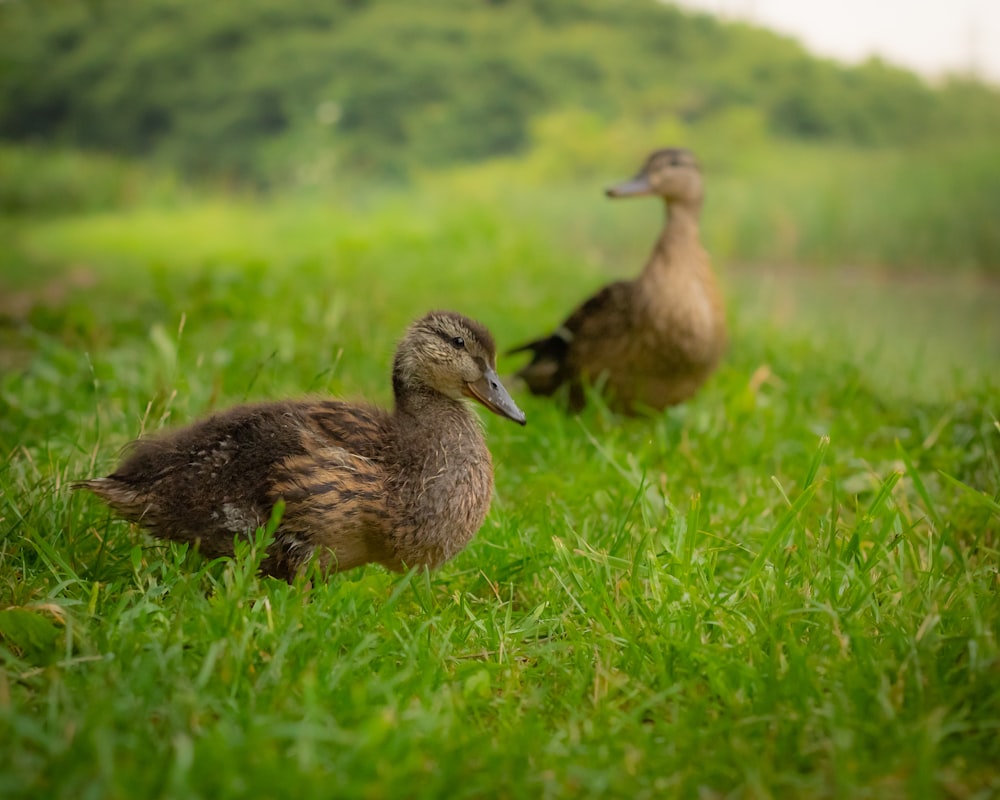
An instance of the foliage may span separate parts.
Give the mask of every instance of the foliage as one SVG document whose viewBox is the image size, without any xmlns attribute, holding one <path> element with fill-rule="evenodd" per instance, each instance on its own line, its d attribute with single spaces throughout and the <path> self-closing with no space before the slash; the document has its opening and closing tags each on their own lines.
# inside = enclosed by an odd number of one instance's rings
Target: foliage
<svg viewBox="0 0 1000 800">
<path fill-rule="evenodd" d="M 185 193 L 171 173 L 142 167 L 131 161 L 91 153 L 85 154 L 71 150 L 20 146 L 0 145 L 0 216 L 10 217 L 64 215 L 126 207 L 139 204 L 160 204 L 183 197 Z"/>
<path fill-rule="evenodd" d="M 581 108 L 605 124 L 626 118 L 651 127 L 671 118 L 715 128 L 731 147 L 740 145 L 740 130 L 726 127 L 743 109 L 759 113 L 769 134 L 865 146 L 930 144 L 948 139 L 995 139 L 1000 129 L 1000 96 L 993 90 L 970 81 L 953 81 L 935 90 L 911 74 L 876 61 L 850 68 L 812 57 L 792 41 L 761 30 L 682 11 L 654 0 L 478 1 L 343 0 L 319 4 L 308 0 L 255 0 L 207 5 L 195 0 L 173 0 L 30 3 L 0 3 L 0 137 L 154 157 L 193 174 L 223 175 L 258 183 L 330 179 L 346 172 L 398 177 L 418 166 L 441 166 L 520 152 L 528 145 L 532 122 L 541 115 Z"/>
<path fill-rule="evenodd" d="M 404 323 L 432 306 L 457 308 L 488 323 L 503 348 L 554 323 L 573 301 L 606 278 L 607 228 L 567 229 L 558 201 L 480 198 L 456 178 L 448 193 L 356 194 L 344 203 L 203 206 L 91 216 L 75 230 L 66 220 L 39 224 L 17 255 L 29 302 L 2 309 L 10 337 L 0 343 L 0 785 L 4 797 L 458 796 L 987 796 L 997 793 L 1000 601 L 996 590 L 1000 520 L 1000 429 L 997 424 L 995 337 L 984 337 L 968 309 L 934 290 L 935 329 L 929 333 L 897 286 L 870 298 L 879 314 L 851 313 L 875 284 L 846 285 L 846 299 L 818 291 L 802 328 L 785 327 L 773 307 L 752 302 L 761 280 L 731 272 L 732 348 L 721 372 L 693 402 L 650 419 L 622 422 L 594 403 L 580 418 L 567 417 L 546 400 L 518 396 L 530 419 L 525 429 L 483 416 L 498 475 L 491 516 L 467 551 L 433 576 L 364 569 L 305 588 L 254 576 L 264 539 L 247 542 L 236 562 L 207 562 L 186 549 L 150 541 L 68 487 L 69 480 L 107 470 L 128 438 L 244 399 L 326 392 L 387 402 L 390 353 Z M 936 365 L 920 345 L 944 331 L 946 318 L 959 327 L 958 343 Z M 91 272 L 71 292 L 69 263 Z M 877 351 L 861 337 L 885 323 Z"/>
</svg>

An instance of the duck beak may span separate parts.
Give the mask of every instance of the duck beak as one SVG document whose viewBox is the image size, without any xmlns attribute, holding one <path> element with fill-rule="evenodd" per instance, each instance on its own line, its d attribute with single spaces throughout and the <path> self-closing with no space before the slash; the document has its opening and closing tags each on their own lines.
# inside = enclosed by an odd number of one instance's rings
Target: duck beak
<svg viewBox="0 0 1000 800">
<path fill-rule="evenodd" d="M 606 189 L 606 195 L 612 198 L 638 196 L 648 195 L 654 193 L 646 175 L 640 174 L 633 179 L 617 184 Z"/>
<path fill-rule="evenodd" d="M 493 412 L 516 422 L 522 425 L 526 425 L 526 418 L 524 414 L 517 406 L 493 369 L 488 366 L 482 377 L 476 381 L 466 384 L 466 395 L 479 402 Z"/>
</svg>

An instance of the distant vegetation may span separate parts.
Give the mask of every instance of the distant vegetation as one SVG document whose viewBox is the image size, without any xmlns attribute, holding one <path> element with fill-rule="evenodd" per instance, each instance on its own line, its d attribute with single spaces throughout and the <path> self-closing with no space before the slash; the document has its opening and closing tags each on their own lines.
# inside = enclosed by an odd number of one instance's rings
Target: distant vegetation
<svg viewBox="0 0 1000 800">
<path fill-rule="evenodd" d="M 1000 94 L 979 84 L 955 80 L 935 90 L 912 74 L 875 61 L 853 68 L 812 57 L 797 43 L 765 31 L 682 11 L 652 0 L 492 0 L 371 1 L 253 0 L 220 4 L 181 0 L 21 3 L 0 4 L 0 139 L 66 145 L 147 157 L 194 174 L 208 174 L 262 185 L 339 172 L 393 175 L 517 153 L 530 147 L 534 119 L 565 109 L 584 111 L 605 126 L 624 119 L 651 126 L 667 118 L 712 131 L 713 139 L 726 140 L 731 119 L 747 113 L 758 117 L 767 135 L 868 147 L 925 145 L 960 135 L 963 139 L 996 137 L 1000 131 Z M 738 128 L 728 140 L 731 147 L 740 147 Z"/>
<path fill-rule="evenodd" d="M 677 143 L 695 148 L 710 178 L 705 230 L 714 256 L 723 261 L 1000 269 L 1000 91 L 957 77 L 935 88 L 908 72 L 874 61 L 853 68 L 813 57 L 791 39 L 648 0 L 506 0 L 364 1 L 250 0 L 226 4 L 173 0 L 20 3 L 0 3 L 0 216 L 54 216 L 186 201 L 202 191 L 314 191 L 356 201 L 388 184 L 438 182 L 452 200 L 530 204 L 556 237 L 572 236 L 575 216 L 608 215 L 599 193 L 602 182 L 629 174 L 652 147 Z M 630 220 L 652 225 L 639 211 L 608 233 L 646 244 L 646 234 L 631 233 Z"/>
</svg>

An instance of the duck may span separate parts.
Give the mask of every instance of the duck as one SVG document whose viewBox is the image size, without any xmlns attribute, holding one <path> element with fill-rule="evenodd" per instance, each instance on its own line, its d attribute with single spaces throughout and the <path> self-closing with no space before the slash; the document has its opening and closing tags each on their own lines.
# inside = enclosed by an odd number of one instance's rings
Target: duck
<svg viewBox="0 0 1000 800">
<path fill-rule="evenodd" d="M 436 310 L 411 323 L 398 344 L 392 366 L 393 409 L 329 398 L 307 398 L 238 405 L 180 428 L 132 442 L 114 473 L 77 482 L 73 487 L 94 493 L 119 515 L 161 539 L 193 544 L 208 558 L 234 556 L 234 540 L 267 525 L 279 503 L 284 504 L 272 542 L 260 565 L 260 573 L 291 582 L 315 559 L 326 576 L 374 562 L 394 571 L 423 567 L 435 569 L 463 550 L 483 523 L 493 496 L 493 466 L 480 422 L 467 401 L 474 400 L 495 414 L 524 426 L 526 419 L 496 374 L 496 345 L 486 326 L 454 312 Z"/>
<path fill-rule="evenodd" d="M 599 388 L 609 407 L 626 415 L 657 412 L 691 398 L 718 366 L 727 345 L 724 304 L 707 253 L 701 242 L 699 226 L 704 194 L 702 174 L 694 154 L 686 148 L 668 147 L 652 152 L 634 178 L 606 188 L 608 198 L 659 196 L 666 206 L 665 224 L 639 277 L 610 283 L 580 304 L 553 333 L 511 349 L 510 354 L 531 352 L 531 361 L 514 374 L 534 395 L 549 396 L 568 386 L 566 398 L 570 411 L 579 412 L 586 403 L 585 386 Z"/>
</svg>

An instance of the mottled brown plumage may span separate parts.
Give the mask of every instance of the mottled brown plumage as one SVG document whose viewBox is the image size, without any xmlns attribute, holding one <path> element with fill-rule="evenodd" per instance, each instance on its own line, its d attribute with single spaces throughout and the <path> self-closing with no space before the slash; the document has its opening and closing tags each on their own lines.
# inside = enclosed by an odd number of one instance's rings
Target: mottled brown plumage
<svg viewBox="0 0 1000 800">
<path fill-rule="evenodd" d="M 395 403 L 394 411 L 333 400 L 299 400 L 238 406 L 172 432 L 134 442 L 126 458 L 113 475 L 75 484 L 96 493 L 124 518 L 137 523 L 159 538 L 195 543 L 209 557 L 233 555 L 235 538 L 266 524 L 277 501 L 283 500 L 286 507 L 261 571 L 289 580 L 315 556 L 327 570 L 339 571 L 374 561 L 394 570 L 417 566 L 437 567 L 462 550 L 481 525 L 488 510 L 492 491 L 492 463 L 478 420 L 463 399 L 473 398 L 497 414 L 524 424 L 524 417 L 495 375 L 495 343 L 485 327 L 454 312 L 433 312 L 412 324 L 397 348 L 392 375 Z"/>
<path fill-rule="evenodd" d="M 578 307 L 553 334 L 520 346 L 510 352 L 532 351 L 532 361 L 517 373 L 535 394 L 550 395 L 567 384 L 571 410 L 579 410 L 584 404 L 583 386 L 588 382 L 602 387 L 610 406 L 629 415 L 646 409 L 659 410 L 690 398 L 717 366 L 727 343 L 722 299 L 699 235 L 699 219 L 703 196 L 702 178 L 693 155 L 688 150 L 669 148 L 653 152 L 635 178 L 606 190 L 610 197 L 659 195 L 666 203 L 666 222 L 645 268 L 635 280 L 610 283 Z"/>
</svg>

